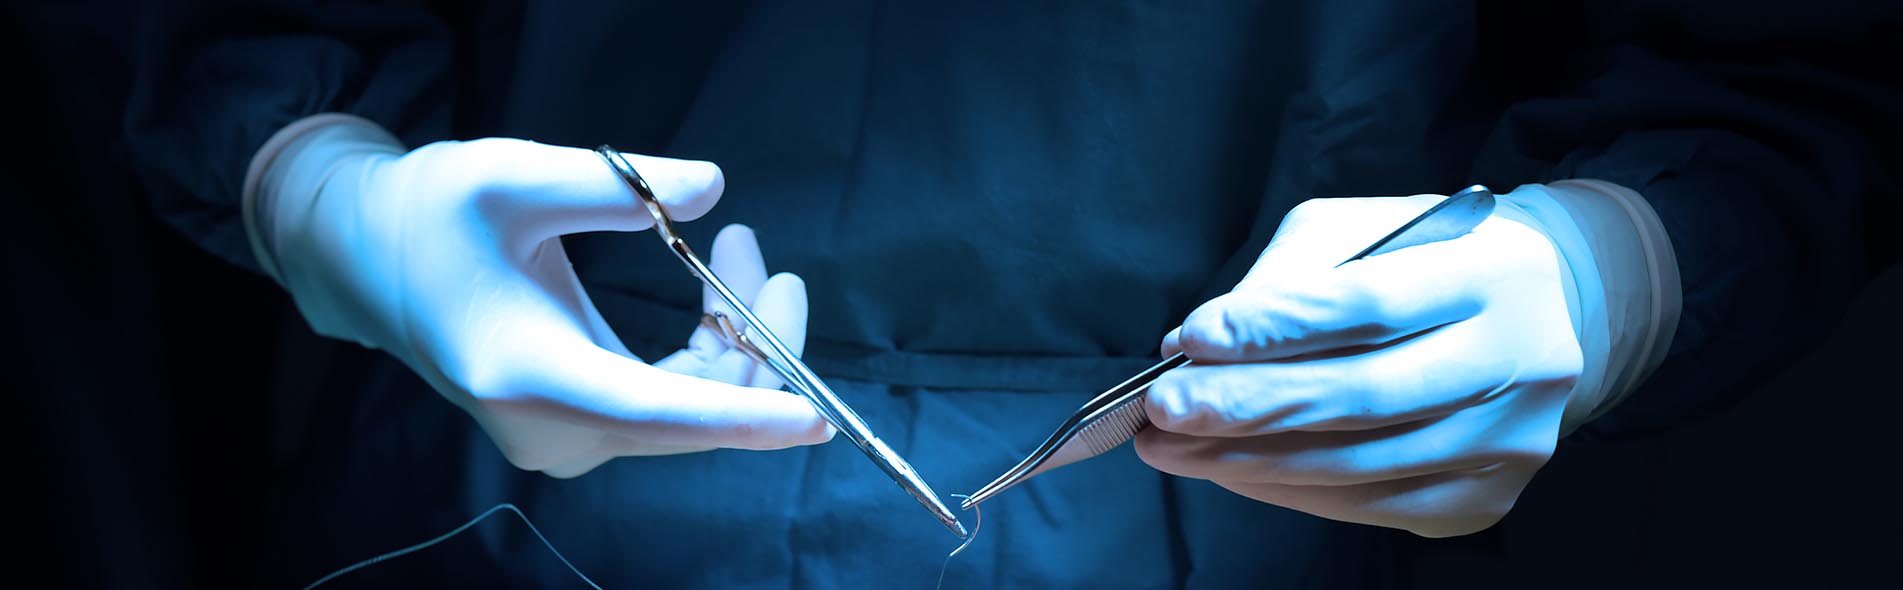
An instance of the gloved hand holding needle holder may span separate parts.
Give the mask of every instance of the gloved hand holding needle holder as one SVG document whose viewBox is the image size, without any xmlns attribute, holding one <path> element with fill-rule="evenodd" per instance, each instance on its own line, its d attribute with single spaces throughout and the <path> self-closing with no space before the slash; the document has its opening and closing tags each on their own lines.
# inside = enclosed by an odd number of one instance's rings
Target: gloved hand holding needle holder
<svg viewBox="0 0 1903 590">
<path fill-rule="evenodd" d="M 434 143 L 409 151 L 378 125 L 353 115 L 325 114 L 301 119 L 275 134 L 255 155 L 245 183 L 243 214 L 260 265 L 289 292 L 303 316 L 318 333 L 389 352 L 478 421 L 513 465 L 559 477 L 579 476 L 613 457 L 681 453 L 717 448 L 774 449 L 828 441 L 834 432 L 805 399 L 779 391 L 779 379 L 723 340 L 712 326 L 695 331 L 684 349 L 651 365 L 633 357 L 603 320 L 572 270 L 559 236 L 586 231 L 637 231 L 653 225 L 650 215 L 599 157 L 589 150 L 505 139 Z M 792 274 L 768 277 L 752 232 L 736 225 L 722 232 L 712 249 L 712 267 L 796 353 L 804 343 L 807 309 L 804 283 Z M 687 220 L 704 214 L 721 198 L 722 172 L 711 163 L 630 155 L 672 214 Z M 725 307 L 709 293 L 705 312 Z"/>
<path fill-rule="evenodd" d="M 767 278 L 757 243 L 747 227 L 728 227 L 715 241 L 712 264 L 704 264 L 674 231 L 671 218 L 695 219 L 711 208 L 725 187 L 719 169 L 709 163 L 631 156 L 604 146 L 592 151 L 506 139 L 435 143 L 409 152 L 373 122 L 340 113 L 305 118 L 278 132 L 256 153 L 245 184 L 243 213 L 259 265 L 284 285 L 316 332 L 388 351 L 477 420 L 513 465 L 559 477 L 578 476 L 617 456 L 673 454 L 723 448 L 767 450 L 827 441 L 839 429 L 894 481 L 961 538 L 967 532 L 920 476 L 797 359 L 804 342 L 807 309 L 804 283 L 792 274 Z M 559 237 L 587 231 L 632 231 L 653 228 L 705 286 L 704 321 L 684 349 L 650 366 L 633 357 L 603 320 L 571 268 Z M 791 384 L 806 400 L 773 390 Z"/>
<path fill-rule="evenodd" d="M 1500 210 L 1464 236 L 1339 263 L 1446 197 L 1313 199 L 1290 212 L 1249 273 L 1231 292 L 1199 306 L 1162 344 L 1164 356 L 1183 353 L 1194 363 L 1156 378 L 1142 407 L 1152 426 L 1135 439 L 1140 458 L 1163 472 L 1207 480 L 1247 497 L 1316 515 L 1440 536 L 1476 532 L 1501 518 L 1562 437 L 1627 395 L 1663 357 L 1679 312 L 1677 274 L 1669 242 L 1643 198 L 1611 183 L 1577 180 L 1525 186 L 1500 197 Z M 684 350 L 650 365 L 632 356 L 602 320 L 568 264 L 559 236 L 584 231 L 637 231 L 655 222 L 601 158 L 587 150 L 503 139 L 437 143 L 409 151 L 375 124 L 349 115 L 325 114 L 303 119 L 278 132 L 255 156 L 245 182 L 244 217 L 255 254 L 319 333 L 388 351 L 477 420 L 515 466 L 561 477 L 577 476 L 616 456 L 679 453 L 715 448 L 772 449 L 829 441 L 834 431 L 807 400 L 777 390 L 782 381 L 713 324 L 696 331 Z M 796 355 L 804 342 L 807 293 L 796 275 L 767 276 L 758 247 L 747 229 L 731 226 L 715 240 L 711 268 Z M 709 163 L 628 155 L 668 213 L 682 221 L 703 215 L 721 197 L 721 171 Z M 711 292 L 705 312 L 727 309 Z"/>
</svg>

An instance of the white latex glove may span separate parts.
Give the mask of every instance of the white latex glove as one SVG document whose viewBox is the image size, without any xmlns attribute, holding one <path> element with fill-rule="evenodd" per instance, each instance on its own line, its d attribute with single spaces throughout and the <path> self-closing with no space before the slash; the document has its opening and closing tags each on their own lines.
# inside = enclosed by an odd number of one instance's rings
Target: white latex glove
<svg viewBox="0 0 1903 590">
<path fill-rule="evenodd" d="M 513 465 L 559 477 L 577 476 L 616 456 L 669 454 L 717 448 L 772 449 L 828 441 L 833 432 L 803 398 L 779 390 L 777 379 L 704 329 L 695 333 L 688 348 L 650 367 L 629 353 L 598 314 L 570 266 L 558 236 L 586 231 L 637 231 L 653 223 L 636 198 L 592 151 L 504 139 L 435 143 L 409 152 L 373 122 L 331 113 L 301 120 L 275 135 L 254 159 L 245 187 L 246 223 L 262 265 L 284 285 L 316 332 L 390 352 L 477 420 Z M 786 273 L 768 280 L 751 231 L 730 226 L 715 242 L 711 265 L 796 352 L 804 343 L 806 311 L 804 284 Z M 721 172 L 710 163 L 628 155 L 672 214 L 682 221 L 700 216 L 716 204 L 723 187 Z M 652 256 L 670 255 L 657 241 Z"/>
<path fill-rule="evenodd" d="M 1204 479 L 1251 498 L 1332 519 L 1398 528 L 1433 537 L 1467 534 L 1493 525 L 1510 509 L 1523 487 L 1552 454 L 1570 403 L 1582 414 L 1598 401 L 1571 395 L 1583 364 L 1553 246 L 1539 231 L 1497 214 L 1466 236 L 1336 265 L 1445 197 L 1428 195 L 1402 198 L 1312 199 L 1292 211 L 1248 275 L 1234 290 L 1203 305 L 1164 341 L 1164 355 L 1184 350 L 1196 363 L 1160 377 L 1148 394 L 1148 414 L 1155 426 L 1138 436 L 1136 448 L 1142 459 L 1163 472 Z"/>
</svg>

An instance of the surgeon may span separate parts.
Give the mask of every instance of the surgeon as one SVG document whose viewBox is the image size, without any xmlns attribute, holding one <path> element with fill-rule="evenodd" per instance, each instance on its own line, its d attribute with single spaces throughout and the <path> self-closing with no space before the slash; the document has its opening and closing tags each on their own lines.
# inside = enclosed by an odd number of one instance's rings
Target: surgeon
<svg viewBox="0 0 1903 590">
<path fill-rule="evenodd" d="M 365 366 L 327 368 L 291 494 L 287 582 L 300 583 L 392 545 L 429 537 L 500 501 L 518 503 L 579 568 L 608 587 L 925 587 L 955 541 L 773 377 L 697 323 L 719 306 L 655 240 L 639 202 L 588 147 L 608 143 L 622 150 L 724 279 L 942 493 L 976 490 L 1094 393 L 1179 350 L 1197 362 L 1158 381 L 1144 408 L 1155 425 L 1127 449 L 1051 472 L 986 503 L 979 540 L 950 564 L 946 587 L 1105 588 L 1344 586 L 1391 582 L 1411 537 L 1462 539 L 1500 522 L 1562 440 L 1642 436 L 1723 407 L 1805 350 L 1894 246 L 1869 236 L 1861 214 L 1898 187 L 1883 140 L 1897 132 L 1895 76 L 1854 59 L 1898 24 L 1895 8 L 1747 2 L 1721 14 L 1653 3 L 1277 2 L 1187 6 L 1129 2 L 900 2 L 608 3 L 228 3 L 150 8 L 126 136 L 161 214 L 212 252 L 278 282 L 316 333 L 388 353 Z M 421 552 L 376 583 L 556 588 L 578 583 L 521 528 L 490 526 L 476 545 Z M 1457 189 L 1478 181 L 1503 192 L 1500 210 L 1468 236 L 1335 265 Z"/>
</svg>

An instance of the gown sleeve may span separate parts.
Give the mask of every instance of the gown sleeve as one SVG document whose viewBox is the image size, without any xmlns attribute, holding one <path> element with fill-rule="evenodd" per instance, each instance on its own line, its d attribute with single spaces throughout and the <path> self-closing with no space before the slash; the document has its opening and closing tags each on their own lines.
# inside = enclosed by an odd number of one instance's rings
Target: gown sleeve
<svg viewBox="0 0 1903 590">
<path fill-rule="evenodd" d="M 1520 101 L 1508 110 L 1477 166 L 1477 178 L 1524 178 L 1525 166 L 1539 166 L 1546 180 L 1600 179 L 1635 190 L 1656 213 L 1677 255 L 1683 310 L 1664 360 L 1648 380 L 1614 409 L 1582 428 L 1582 437 L 1606 439 L 1641 435 L 1730 406 L 1820 343 L 1874 272 L 1897 259 L 1899 240 L 1879 228 L 1894 218 L 1902 191 L 1896 170 L 1903 127 L 1903 86 L 1893 62 L 1900 51 L 1898 4 L 1824 1 L 1726 4 L 1720 12 L 1672 9 L 1672 2 L 1593 3 L 1575 30 L 1584 48 L 1566 68 L 1575 76 L 1565 91 Z"/>
<path fill-rule="evenodd" d="M 351 113 L 375 121 L 413 146 L 443 138 L 447 134 L 453 48 L 448 28 L 421 2 L 319 2 L 289 1 L 150 2 L 139 6 L 141 23 L 135 36 L 134 87 L 123 123 L 130 159 L 158 215 L 204 248 L 230 262 L 255 271 L 259 269 L 240 222 L 240 187 L 251 156 L 276 130 L 304 116 L 325 112 Z"/>
</svg>

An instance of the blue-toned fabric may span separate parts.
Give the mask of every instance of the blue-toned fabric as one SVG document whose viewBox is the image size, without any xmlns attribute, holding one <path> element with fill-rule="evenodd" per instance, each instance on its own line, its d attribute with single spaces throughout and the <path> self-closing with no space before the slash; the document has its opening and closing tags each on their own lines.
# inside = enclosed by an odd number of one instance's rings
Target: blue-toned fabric
<svg viewBox="0 0 1903 590">
<path fill-rule="evenodd" d="M 812 338 L 825 346 L 916 354 L 1147 358 L 1247 237 L 1261 202 L 1274 121 L 1295 82 L 1288 6 L 1179 10 L 1114 3 L 1080 3 L 1070 6 L 834 2 L 766 4 L 738 20 L 664 149 L 670 155 L 716 161 L 728 172 L 726 197 L 713 213 L 686 228 L 690 239 L 705 244 L 724 223 L 746 223 L 756 228 L 770 268 L 800 272 L 814 288 Z M 698 308 L 699 288 L 661 259 L 650 235 L 602 235 L 571 240 L 570 252 L 586 282 L 685 309 Z M 637 98 L 648 80 L 634 77 L 550 79 L 549 98 L 594 93 Z M 501 121 L 503 134 L 582 126 L 591 115 L 569 109 L 518 111 Z M 524 41 L 523 51 L 538 63 L 583 63 L 601 58 L 574 43 Z M 549 19 L 582 19 L 587 15 L 564 13 Z"/>
<path fill-rule="evenodd" d="M 1405 195 L 1592 175 L 1636 189 L 1660 212 L 1682 261 L 1685 320 L 1655 381 L 1585 433 L 1607 436 L 1654 430 L 1720 406 L 1805 349 L 1874 264 L 1894 260 L 1896 241 L 1861 222 L 1896 208 L 1897 73 L 1865 53 L 1896 45 L 1896 7 L 1826 10 L 1817 3 L 1729 3 L 1721 13 L 1656 2 L 1499 3 L 1452 0 L 1301 1 L 1252 3 L 1012 2 L 859 1 L 737 3 L 218 3 L 193 11 L 160 2 L 148 24 L 127 137 L 161 214 L 215 253 L 251 265 L 236 218 L 237 186 L 249 155 L 278 125 L 325 110 L 364 114 L 411 142 L 498 136 L 716 161 L 727 171 L 727 194 L 711 215 L 682 227 L 693 244 L 707 244 L 725 222 L 755 226 L 770 270 L 802 273 L 812 292 L 809 362 L 942 492 L 970 491 L 1012 463 L 1077 403 L 1152 361 L 1159 338 L 1197 304 L 1231 287 L 1293 205 L 1313 196 Z M 586 572 L 612 587 L 925 587 L 954 541 L 849 446 L 619 460 L 572 482 L 512 470 L 467 418 L 389 362 L 331 376 L 294 482 L 296 572 L 307 576 L 444 531 L 501 500 L 519 503 Z M 1383 584 L 1405 554 L 1395 533 L 1307 517 L 1147 469 L 1126 449 L 1043 476 L 987 504 L 983 537 L 952 564 L 946 588 L 1342 587 Z M 700 291 L 650 234 L 573 236 L 567 248 L 603 315 L 636 352 L 652 360 L 686 340 Z M 470 538 L 360 572 L 366 585 L 569 587 L 578 584 L 520 527 L 491 523 Z"/>
<path fill-rule="evenodd" d="M 607 588 L 929 588 L 957 540 L 847 443 L 771 452 L 720 451 L 679 456 L 619 459 L 575 480 L 557 480 L 511 467 L 481 431 L 395 362 L 382 361 L 362 373 L 333 377 L 364 389 L 323 403 L 312 426 L 318 450 L 287 486 L 294 509 L 283 545 L 298 548 L 279 575 L 301 585 L 343 565 L 442 533 L 498 502 L 515 502 L 579 569 Z M 1044 474 L 984 504 L 979 539 L 950 563 L 944 588 L 1099 588 L 1378 587 L 1392 583 L 1399 555 L 1389 549 L 1397 532 L 1322 520 L 1236 496 L 1205 482 L 1166 477 L 1142 464 L 1127 446 L 1104 456 Z M 1021 392 L 900 386 L 833 377 L 828 382 L 942 492 L 975 490 L 1042 438 L 1048 417 L 1065 415 L 1092 391 Z M 563 588 L 582 586 L 519 522 L 497 518 L 441 545 L 350 574 L 340 587 L 389 586 Z M 1022 374 L 1036 374 L 1039 364 L 1025 363 Z"/>
</svg>

